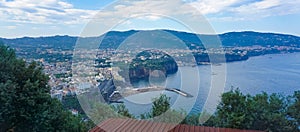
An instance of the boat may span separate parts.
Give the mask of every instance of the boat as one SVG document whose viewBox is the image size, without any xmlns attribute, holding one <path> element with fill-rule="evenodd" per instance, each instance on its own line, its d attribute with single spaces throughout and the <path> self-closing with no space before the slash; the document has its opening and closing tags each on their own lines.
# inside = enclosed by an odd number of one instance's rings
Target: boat
<svg viewBox="0 0 300 132">
<path fill-rule="evenodd" d="M 220 63 L 216 63 L 218 64 L 212 64 L 215 66 L 221 66 L 223 64 Z"/>
</svg>

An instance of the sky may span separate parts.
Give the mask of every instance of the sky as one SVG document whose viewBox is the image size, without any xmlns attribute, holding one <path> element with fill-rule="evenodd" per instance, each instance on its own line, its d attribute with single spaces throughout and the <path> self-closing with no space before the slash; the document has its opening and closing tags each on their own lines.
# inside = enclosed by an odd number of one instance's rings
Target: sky
<svg viewBox="0 0 300 132">
<path fill-rule="evenodd" d="M 91 35 L 97 32 L 112 30 L 119 30 L 123 31 L 132 29 L 139 30 L 168 29 L 192 32 L 197 24 L 202 28 L 208 27 L 213 30 L 206 30 L 195 33 L 210 33 L 213 31 L 217 34 L 235 31 L 246 31 L 269 32 L 289 34 L 300 36 L 300 0 L 153 0 L 119 0 L 84 0 L 0 0 L 0 37 L 9 38 L 17 38 L 27 36 L 33 37 L 46 36 L 61 35 L 80 36 L 87 30 L 95 29 Z M 88 28 L 92 22 L 94 23 L 93 27 Z"/>
</svg>

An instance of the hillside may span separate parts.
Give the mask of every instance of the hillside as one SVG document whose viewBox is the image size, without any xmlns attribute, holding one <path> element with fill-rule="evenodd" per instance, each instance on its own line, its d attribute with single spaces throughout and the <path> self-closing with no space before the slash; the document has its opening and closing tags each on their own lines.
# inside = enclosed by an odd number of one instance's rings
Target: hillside
<svg viewBox="0 0 300 132">
<path fill-rule="evenodd" d="M 293 46 L 300 47 L 300 37 L 295 36 L 291 35 L 280 34 L 270 33 L 262 33 L 256 32 L 247 31 L 243 32 L 231 32 L 223 34 L 218 35 L 221 41 L 223 46 L 251 46 L 255 45 L 268 46 L 268 45 L 272 46 L 276 45 L 281 46 Z M 39 38 L 25 37 L 21 38 L 11 39 L 0 38 L 4 43 L 14 48 L 48 48 L 63 49 L 61 50 L 68 49 L 72 49 L 76 43 L 78 37 L 64 36 L 52 36 L 50 37 L 37 37 Z M 105 38 L 101 44 L 100 48 L 115 48 L 119 46 L 125 39 L 140 31 L 133 30 L 122 32 L 116 31 L 112 31 L 105 34 Z M 180 32 L 171 30 L 162 30 L 172 34 L 180 39 L 188 45 L 192 50 L 198 46 L 202 47 L 202 43 L 199 39 L 196 34 L 184 32 Z M 209 39 L 217 36 L 209 35 L 198 35 L 202 38 L 207 38 Z M 149 31 L 142 31 L 144 32 L 148 32 L 148 34 L 152 32 L 159 31 L 157 30 L 153 30 Z"/>
</svg>

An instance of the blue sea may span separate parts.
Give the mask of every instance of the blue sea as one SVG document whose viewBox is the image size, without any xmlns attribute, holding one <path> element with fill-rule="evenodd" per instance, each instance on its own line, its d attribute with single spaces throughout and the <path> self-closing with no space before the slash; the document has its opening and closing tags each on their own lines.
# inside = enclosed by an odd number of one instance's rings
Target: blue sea
<svg viewBox="0 0 300 132">
<path fill-rule="evenodd" d="M 219 65 L 204 65 L 193 67 L 180 67 L 178 73 L 168 76 L 164 81 L 157 83 L 152 81 L 152 85 L 157 85 L 172 88 L 177 88 L 185 91 L 193 95 L 191 99 L 168 91 L 150 92 L 131 96 L 123 99 L 128 110 L 135 115 L 139 115 L 150 111 L 151 107 L 151 101 L 156 97 L 163 93 L 170 97 L 171 97 L 171 107 L 178 110 L 182 109 L 189 113 L 198 113 L 205 109 L 206 110 L 213 109 L 219 101 L 221 93 L 225 92 L 231 89 L 239 88 L 244 94 L 249 94 L 254 95 L 262 92 L 273 93 L 279 93 L 285 95 L 292 95 L 295 91 L 300 90 L 300 53 L 291 53 L 287 54 L 275 54 L 253 57 L 246 61 L 233 62 Z M 138 83 L 142 86 L 144 82 Z"/>
</svg>

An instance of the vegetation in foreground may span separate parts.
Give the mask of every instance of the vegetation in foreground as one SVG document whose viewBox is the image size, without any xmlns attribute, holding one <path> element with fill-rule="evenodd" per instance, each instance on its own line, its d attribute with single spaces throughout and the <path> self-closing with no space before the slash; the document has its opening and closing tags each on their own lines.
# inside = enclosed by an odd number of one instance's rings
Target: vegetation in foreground
<svg viewBox="0 0 300 132">
<path fill-rule="evenodd" d="M 300 91 L 295 92 L 293 96 L 286 97 L 279 94 L 273 94 L 269 95 L 265 93 L 258 94 L 254 96 L 242 94 L 238 89 L 223 94 L 219 105 L 216 111 L 208 121 L 203 125 L 229 128 L 248 129 L 277 132 L 284 132 L 299 131 L 300 121 L 299 123 L 300 103 Z"/>
<path fill-rule="evenodd" d="M 87 131 L 88 129 L 85 124 L 80 117 L 73 116 L 69 111 L 64 110 L 62 104 L 57 100 L 51 98 L 49 93 L 50 89 L 47 85 L 48 81 L 48 77 L 42 73 L 42 69 L 35 62 L 28 64 L 24 61 L 20 59 L 17 59 L 14 51 L 6 46 L 0 45 L 0 114 L 0 131 L 46 131 Z"/>
<path fill-rule="evenodd" d="M 153 99 L 152 108 L 150 112 L 143 114 L 138 117 L 135 117 L 129 113 L 128 109 L 126 109 L 124 105 L 121 105 L 121 110 L 120 108 L 114 109 L 123 117 L 143 119 L 149 120 L 157 122 L 174 123 L 178 123 L 199 126 L 206 126 L 226 128 L 246 129 L 253 130 L 259 130 L 271 132 L 294 132 L 299 131 L 300 115 L 300 91 L 296 91 L 293 96 L 283 96 L 279 94 L 274 94 L 268 95 L 267 93 L 263 93 L 252 96 L 248 94 L 246 95 L 242 94 L 239 89 L 235 89 L 223 94 L 220 102 L 214 114 L 205 113 L 193 114 L 188 114 L 184 111 L 180 111 L 172 110 L 170 104 L 170 98 L 165 95 Z M 209 119 L 205 122 L 199 121 L 199 118 L 201 114 Z"/>
</svg>

